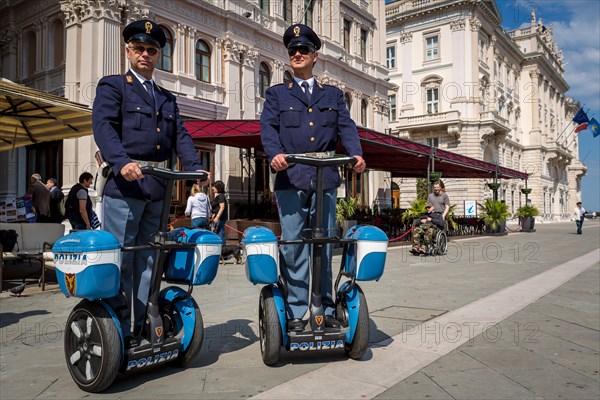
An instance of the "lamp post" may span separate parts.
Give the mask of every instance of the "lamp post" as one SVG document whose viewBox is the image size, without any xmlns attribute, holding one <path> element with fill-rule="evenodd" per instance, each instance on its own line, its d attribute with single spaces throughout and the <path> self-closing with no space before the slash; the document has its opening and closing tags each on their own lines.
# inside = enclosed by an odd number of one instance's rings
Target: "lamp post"
<svg viewBox="0 0 600 400">
<path fill-rule="evenodd" d="M 487 184 L 489 188 L 493 191 L 493 200 L 496 201 L 498 200 L 498 192 L 497 192 L 500 185 L 498 182 L 498 161 L 496 161 L 495 169 L 494 174 L 494 178 L 493 183 L 489 183 Z"/>
</svg>

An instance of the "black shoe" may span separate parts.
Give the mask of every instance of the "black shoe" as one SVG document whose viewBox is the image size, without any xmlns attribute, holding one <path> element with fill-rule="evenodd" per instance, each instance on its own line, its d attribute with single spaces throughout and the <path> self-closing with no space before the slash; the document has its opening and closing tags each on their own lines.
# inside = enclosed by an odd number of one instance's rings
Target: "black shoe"
<svg viewBox="0 0 600 400">
<path fill-rule="evenodd" d="M 294 319 L 288 320 L 287 325 L 287 330 L 290 331 L 296 332 L 300 332 L 304 331 L 304 329 L 305 323 L 301 320 L 303 319 L 296 318 Z"/>
<path fill-rule="evenodd" d="M 340 328 L 341 326 L 339 322 L 336 318 L 331 315 L 327 315 L 325 318 L 325 326 L 328 328 Z"/>
</svg>

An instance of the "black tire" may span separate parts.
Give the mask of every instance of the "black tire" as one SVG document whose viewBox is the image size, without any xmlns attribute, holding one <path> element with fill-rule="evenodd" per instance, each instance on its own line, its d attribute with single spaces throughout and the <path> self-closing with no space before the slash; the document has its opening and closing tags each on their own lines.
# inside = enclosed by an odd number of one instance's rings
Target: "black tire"
<svg viewBox="0 0 600 400">
<path fill-rule="evenodd" d="M 82 300 L 73 310 L 70 314 L 65 328 L 64 341 L 64 348 L 67 365 L 70 373 L 74 381 L 83 391 L 96 393 L 103 391 L 111 385 L 116 377 L 121 359 L 121 339 L 116 325 L 109 313 L 100 303 L 87 300 Z"/>
<path fill-rule="evenodd" d="M 194 331 L 191 341 L 185 351 L 181 352 L 175 362 L 175 364 L 181 367 L 186 367 L 193 361 L 194 361 L 199 354 L 203 342 L 204 332 L 203 319 L 199 307 L 193 298 L 189 298 L 193 303 L 195 312 Z M 182 320 L 180 324 L 184 324 Z M 182 325 L 179 329 L 183 329 Z"/>
<path fill-rule="evenodd" d="M 358 288 L 359 292 L 359 317 L 354 337 L 352 343 L 346 343 L 345 348 L 346 354 L 353 359 L 361 359 L 368 348 L 370 332 L 369 318 L 369 314 L 365 296 L 360 288 Z"/>
<path fill-rule="evenodd" d="M 278 313 L 273 295 L 271 286 L 265 286 L 261 291 L 259 302 L 259 332 L 261 352 L 263 362 L 267 365 L 275 365 L 279 360 L 282 343 L 282 336 Z"/>
<path fill-rule="evenodd" d="M 443 255 L 446 253 L 447 247 L 447 235 L 443 232 L 438 232 L 436 243 L 437 250 L 437 254 L 439 255 Z"/>
</svg>

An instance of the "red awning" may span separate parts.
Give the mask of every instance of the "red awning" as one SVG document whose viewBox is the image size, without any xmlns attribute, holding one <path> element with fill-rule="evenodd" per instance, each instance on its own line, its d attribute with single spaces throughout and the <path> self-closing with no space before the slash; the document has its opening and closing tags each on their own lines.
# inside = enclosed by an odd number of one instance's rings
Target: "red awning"
<svg viewBox="0 0 600 400">
<path fill-rule="evenodd" d="M 369 169 L 388 171 L 395 177 L 426 177 L 432 150 L 434 153 L 434 171 L 442 173 L 442 178 L 493 178 L 496 170 L 496 165 L 486 162 L 429 146 L 359 127 L 358 131 L 363 149 L 363 156 Z M 254 148 L 262 151 L 262 145 L 260 139 L 260 122 L 256 120 L 191 120 L 184 123 L 193 138 L 205 142 L 240 148 Z M 511 179 L 526 179 L 528 175 L 520 171 L 498 166 L 498 178 Z"/>
</svg>

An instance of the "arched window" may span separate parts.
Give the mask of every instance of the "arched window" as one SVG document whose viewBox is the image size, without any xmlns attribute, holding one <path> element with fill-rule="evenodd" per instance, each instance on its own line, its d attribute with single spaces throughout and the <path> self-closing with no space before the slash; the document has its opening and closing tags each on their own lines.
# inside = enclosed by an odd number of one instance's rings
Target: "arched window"
<svg viewBox="0 0 600 400">
<path fill-rule="evenodd" d="M 283 82 L 287 84 L 293 81 L 293 77 L 292 75 L 289 71 L 285 71 L 284 73 Z"/>
<path fill-rule="evenodd" d="M 173 37 L 170 32 L 166 27 L 162 26 L 161 27 L 164 32 L 166 39 L 166 44 L 162 49 L 160 55 L 159 61 L 156 68 L 169 72 L 173 72 L 172 67 L 173 45 Z"/>
<path fill-rule="evenodd" d="M 64 63 L 64 27 L 62 21 L 57 19 L 52 24 L 50 32 L 50 46 L 49 50 L 50 54 L 50 59 L 51 67 L 57 67 Z"/>
<path fill-rule="evenodd" d="M 352 102 L 351 97 L 349 93 L 345 93 L 344 96 L 344 101 L 348 110 L 350 111 L 351 109 Z"/>
<path fill-rule="evenodd" d="M 25 56 L 23 60 L 23 67 L 22 72 L 25 78 L 28 78 L 33 76 L 35 72 L 36 64 L 36 36 L 34 32 L 30 31 L 24 35 L 23 40 L 23 53 Z"/>
<path fill-rule="evenodd" d="M 367 127 L 367 101 L 364 99 L 362 99 L 361 102 L 361 124 L 363 127 Z"/>
<path fill-rule="evenodd" d="M 205 82 L 210 82 L 210 57 L 211 59 L 210 49 L 206 42 L 202 40 L 198 40 L 196 44 L 195 51 L 195 75 L 198 80 Z"/>
<path fill-rule="evenodd" d="M 261 61 L 259 68 L 259 93 L 260 97 L 265 98 L 266 96 L 266 90 L 270 87 L 271 83 L 271 72 L 269 66 L 265 63 Z"/>
</svg>

